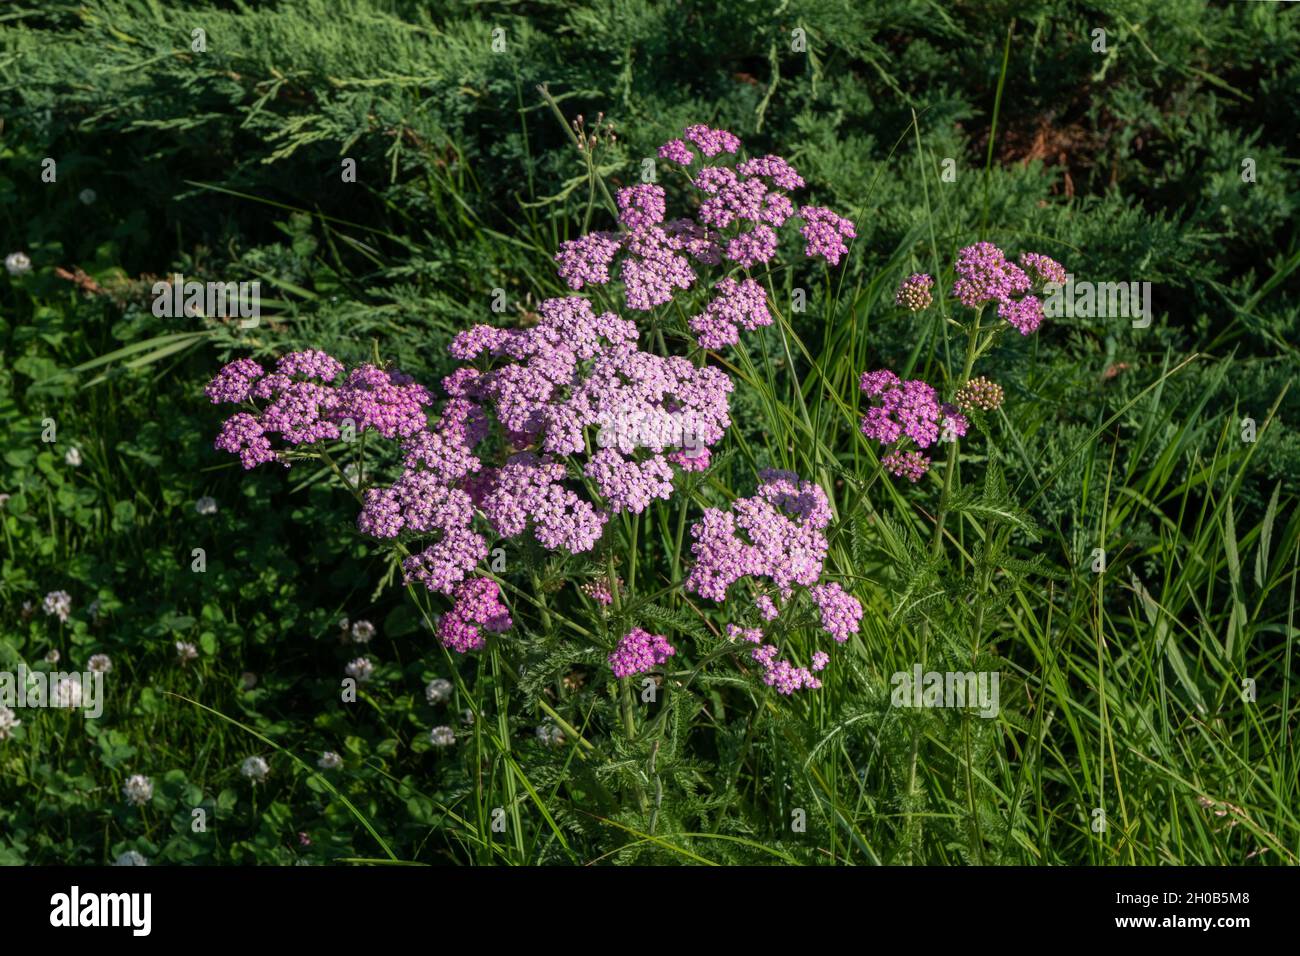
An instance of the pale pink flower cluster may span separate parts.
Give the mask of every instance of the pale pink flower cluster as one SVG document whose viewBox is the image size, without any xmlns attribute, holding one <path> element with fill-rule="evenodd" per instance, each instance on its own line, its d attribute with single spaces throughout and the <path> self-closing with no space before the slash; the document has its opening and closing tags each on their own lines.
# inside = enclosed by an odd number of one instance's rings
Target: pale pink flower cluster
<svg viewBox="0 0 1300 956">
<path fill-rule="evenodd" d="M 823 533 L 831 518 L 829 503 L 821 488 L 786 471 L 764 470 L 755 497 L 737 499 L 728 511 L 709 508 L 691 530 L 695 562 L 684 584 L 687 590 L 720 603 L 727 600 L 729 589 L 744 579 L 760 589 L 766 579 L 786 606 L 804 590 L 819 611 L 823 629 L 841 644 L 857 631 L 862 609 L 858 601 L 835 582 L 820 583 L 828 545 Z M 751 656 L 764 667 L 764 681 L 785 695 L 801 688 L 815 689 L 821 686 L 811 672 L 823 669 L 830 657 L 819 651 L 814 656 L 811 671 L 778 658 L 779 650 L 774 644 L 763 644 L 763 628 L 728 624 L 727 633 L 731 640 L 743 639 L 757 645 Z M 764 622 L 776 621 L 782 612 L 766 589 L 752 603 Z"/>
<path fill-rule="evenodd" d="M 798 211 L 787 193 L 806 185 L 792 165 L 780 156 L 768 155 L 726 163 L 705 164 L 695 150 L 708 159 L 741 151 L 741 141 L 728 131 L 695 124 L 685 129 L 684 138 L 671 140 L 659 148 L 659 157 L 687 168 L 690 183 L 701 195 L 693 218 L 667 219 L 666 193 L 659 185 L 643 184 L 619 190 L 616 199 L 620 232 L 594 231 L 561 244 L 555 257 L 560 277 L 575 291 L 621 279 L 628 308 L 645 312 L 669 302 L 676 291 L 691 288 L 697 280 L 696 267 L 732 263 L 745 271 L 773 260 L 779 247 L 778 230 L 793 218 L 801 219 L 806 256 L 824 258 L 834 266 L 848 250 L 845 241 L 856 236 L 854 223 L 821 206 L 804 206 Z M 762 288 L 751 279 L 723 278 L 715 284 L 716 298 L 689 323 L 704 349 L 737 344 L 739 327 L 751 331 L 771 322 Z"/>
</svg>

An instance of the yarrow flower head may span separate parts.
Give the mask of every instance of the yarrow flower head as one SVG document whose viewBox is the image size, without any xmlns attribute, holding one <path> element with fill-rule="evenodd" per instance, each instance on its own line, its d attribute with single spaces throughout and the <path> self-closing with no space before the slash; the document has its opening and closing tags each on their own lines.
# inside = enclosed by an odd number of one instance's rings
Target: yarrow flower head
<svg viewBox="0 0 1300 956">
<path fill-rule="evenodd" d="M 616 233 L 593 231 L 577 239 L 562 242 L 554 258 L 558 265 L 558 273 L 570 288 L 577 291 L 588 285 L 604 285 L 611 281 L 610 267 L 622 247 L 622 242 Z"/>
<path fill-rule="evenodd" d="M 1043 305 L 1036 295 L 1028 294 L 1033 288 L 1048 283 L 1064 283 L 1067 277 L 1064 267 L 1053 259 L 1039 253 L 1025 253 L 1020 256 L 1020 266 L 1010 262 L 1003 251 L 992 243 L 980 242 L 959 250 L 956 266 L 957 279 L 952 294 L 964 305 L 973 309 L 995 302 L 999 315 L 1023 335 L 1029 335 L 1038 329 L 1044 317 Z"/>
<path fill-rule="evenodd" d="M 1038 253 L 1027 252 L 1020 256 L 1020 266 L 1040 283 L 1054 283 L 1063 285 L 1067 280 L 1067 273 L 1062 265 L 1049 257 Z"/>
<path fill-rule="evenodd" d="M 823 629 L 839 643 L 843 643 L 859 630 L 859 624 L 863 611 L 861 604 L 856 598 L 844 591 L 841 585 L 835 582 L 831 582 L 810 588 L 810 594 L 819 610 Z"/>
<path fill-rule="evenodd" d="M 905 451 L 894 449 L 881 458 L 881 463 L 886 470 L 898 477 L 905 477 L 913 483 L 919 481 L 928 471 L 931 462 L 928 456 L 915 450 Z"/>
<path fill-rule="evenodd" d="M 723 152 L 730 153 L 736 153 L 741 147 L 741 141 L 733 134 L 728 131 L 720 129 L 713 129 L 700 123 L 686 128 L 685 133 L 685 138 L 694 144 L 708 157 L 713 157 Z"/>
<path fill-rule="evenodd" d="M 499 586 L 492 579 L 479 577 L 468 580 L 455 591 L 453 608 L 444 615 L 439 623 L 438 636 L 444 646 L 460 653 L 482 649 L 485 645 L 485 639 L 478 628 L 499 633 L 509 629 L 513 623 L 508 609 L 501 600 Z"/>
<path fill-rule="evenodd" d="M 739 282 L 731 278 L 724 278 L 715 287 L 718 294 L 706 307 L 704 312 L 689 320 L 690 329 L 696 333 L 699 347 L 716 350 L 739 342 L 739 330 L 753 331 L 760 327 L 772 324 L 765 291 L 755 280 L 747 278 Z"/>
<path fill-rule="evenodd" d="M 787 598 L 795 585 L 811 586 L 819 579 L 828 546 L 823 532 L 831 516 L 825 493 L 814 483 L 802 481 L 790 472 L 767 470 L 760 473 L 761 482 L 755 497 L 736 499 L 729 513 L 709 508 L 691 530 L 696 561 L 684 584 L 687 590 L 718 602 L 725 601 L 729 586 L 743 578 L 769 578 Z"/>
<path fill-rule="evenodd" d="M 610 606 L 613 602 L 613 595 L 610 581 L 607 577 L 586 582 L 581 585 L 582 592 L 602 606 Z M 620 589 L 624 586 L 621 577 L 615 577 L 615 585 Z"/>
<path fill-rule="evenodd" d="M 660 146 L 657 152 L 658 157 L 665 159 L 683 166 L 688 166 L 696 159 L 695 155 L 682 139 L 673 139 Z"/>
<path fill-rule="evenodd" d="M 800 230 L 806 241 L 805 255 L 810 258 L 819 257 L 826 259 L 829 264 L 838 265 L 842 256 L 847 254 L 848 248 L 843 240 L 857 237 L 853 223 L 824 207 L 805 206 L 800 209 L 799 214 L 805 224 Z"/>
<path fill-rule="evenodd" d="M 805 181 L 786 159 L 770 154 L 733 163 L 720 157 L 738 152 L 741 141 L 729 132 L 698 124 L 686 128 L 683 139 L 673 139 L 660 146 L 657 156 L 684 167 L 692 167 L 699 158 L 695 150 L 715 163 L 702 165 L 689 175 L 693 186 L 703 194 L 694 218 L 667 219 L 666 192 L 654 183 L 620 189 L 616 197 L 620 231 L 594 231 L 562 243 L 555 257 L 560 277 L 575 291 L 621 279 L 627 307 L 642 312 L 668 303 L 676 291 L 692 288 L 697 278 L 694 265 L 715 266 L 728 259 L 746 269 L 773 260 L 779 244 L 778 229 L 797 213 L 788 193 L 804 187 Z M 843 241 L 856 235 L 854 224 L 823 207 L 805 206 L 800 210 L 807 256 L 822 256 L 835 265 L 847 249 Z M 716 339 L 734 345 L 725 323 L 714 321 Z M 729 238 L 721 235 L 723 229 L 736 230 Z"/>
<path fill-rule="evenodd" d="M 624 678 L 648 671 L 666 662 L 668 658 L 677 653 L 664 636 L 651 634 L 640 628 L 633 628 L 620 641 L 614 652 L 608 658 L 611 669 L 615 677 Z"/>
<path fill-rule="evenodd" d="M 932 276 L 922 273 L 916 273 L 907 277 L 900 285 L 896 294 L 895 303 L 911 312 L 919 312 L 930 306 L 933 300 L 932 291 L 934 284 L 934 280 Z"/>
<path fill-rule="evenodd" d="M 997 410 L 1003 404 L 1004 392 L 1001 386 L 982 376 L 971 379 L 958 389 L 955 396 L 956 405 L 966 412 Z"/>
<path fill-rule="evenodd" d="M 901 380 L 889 369 L 863 373 L 860 382 L 860 389 L 877 403 L 866 411 L 861 423 L 862 434 L 885 445 L 897 445 L 909 440 L 918 448 L 924 449 L 941 440 L 950 440 L 965 435 L 969 423 L 954 407 L 940 402 L 937 391 L 921 380 Z M 896 447 L 882 458 L 882 464 L 892 473 L 915 481 L 924 475 L 929 466 L 928 456 Z"/>
<path fill-rule="evenodd" d="M 752 650 L 750 656 L 764 668 L 763 683 L 775 688 L 779 693 L 788 696 L 800 689 L 819 689 L 822 685 L 819 679 L 807 668 L 797 666 L 785 659 L 778 659 L 779 649 L 776 645 L 766 644 Z"/>
<path fill-rule="evenodd" d="M 620 222 L 631 231 L 647 226 L 657 225 L 663 222 L 666 208 L 665 193 L 662 187 L 651 184 L 644 184 L 618 190 L 616 198 Z"/>
<path fill-rule="evenodd" d="M 718 602 L 725 602 L 730 587 L 743 579 L 769 579 L 785 602 L 792 600 L 798 591 L 805 591 L 820 611 L 823 628 L 839 643 L 857 631 L 862 606 L 836 583 L 819 583 L 828 546 L 824 533 L 831 517 L 828 499 L 819 487 L 788 472 L 770 470 L 760 473 L 761 484 L 755 497 L 737 499 L 728 513 L 709 508 L 691 530 L 695 562 L 684 584 L 687 590 Z M 764 644 L 761 628 L 727 625 L 728 639 L 754 643 L 752 658 L 763 666 L 763 681 L 785 695 L 802 688 L 817 689 L 822 685 L 810 670 L 779 658 L 777 645 Z M 781 614 L 771 596 L 763 592 L 753 602 L 763 620 L 774 620 Z"/>
<path fill-rule="evenodd" d="M 979 242 L 960 250 L 955 267 L 957 276 L 953 291 L 954 296 L 965 306 L 974 308 L 989 302 L 1007 302 L 1015 295 L 1024 293 L 1030 290 L 1031 281 L 1024 271 L 1006 259 L 1005 252 L 990 242 Z"/>
<path fill-rule="evenodd" d="M 1027 295 L 1018 300 L 1010 300 L 1000 303 L 998 310 L 998 315 L 1012 325 L 1023 335 L 1028 335 L 1037 330 L 1044 317 L 1043 307 L 1039 299 L 1032 295 Z"/>
</svg>

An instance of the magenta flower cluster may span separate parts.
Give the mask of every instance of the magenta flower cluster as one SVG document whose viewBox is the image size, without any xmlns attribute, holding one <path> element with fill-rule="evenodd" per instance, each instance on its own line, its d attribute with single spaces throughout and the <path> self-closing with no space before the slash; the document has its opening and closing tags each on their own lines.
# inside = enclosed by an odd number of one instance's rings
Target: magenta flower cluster
<svg viewBox="0 0 1300 956">
<path fill-rule="evenodd" d="M 411 433 L 424 426 L 424 406 L 432 401 L 426 390 L 400 374 L 365 365 L 353 370 L 340 384 L 335 382 L 343 373 L 343 365 L 322 351 L 309 350 L 281 355 L 274 371 L 269 373 L 257 362 L 246 357 L 227 364 L 204 390 L 213 403 L 243 404 L 248 410 L 236 413 L 223 424 L 215 444 L 217 448 L 238 456 L 245 470 L 273 461 L 291 464 L 273 444 L 273 438 L 290 447 L 338 439 L 343 427 L 350 425 L 354 434 L 373 429 L 388 438 Z"/>
<path fill-rule="evenodd" d="M 443 615 L 438 626 L 439 637 L 444 646 L 461 653 L 484 648 L 485 640 L 478 628 L 499 633 L 509 629 L 513 623 L 508 608 L 501 602 L 499 588 L 495 581 L 481 577 L 470 579 L 457 587 L 453 595 L 453 608 Z"/>
<path fill-rule="evenodd" d="M 646 672 L 665 662 L 677 652 L 664 636 L 651 634 L 640 628 L 634 628 L 623 637 L 614 651 L 608 656 L 608 662 L 615 677 L 623 678 Z"/>
<path fill-rule="evenodd" d="M 746 270 L 771 261 L 777 253 L 780 229 L 792 218 L 801 219 L 806 257 L 822 257 L 835 266 L 847 252 L 846 240 L 856 237 L 854 223 L 821 206 L 804 206 L 798 210 L 787 194 L 806 185 L 789 161 L 772 154 L 724 164 L 700 160 L 739 153 L 743 145 L 733 133 L 696 124 L 658 149 L 659 157 L 683 167 L 700 200 L 693 218 L 667 218 L 667 198 L 663 187 L 649 183 L 621 189 L 616 196 L 620 231 L 594 231 L 561 244 L 555 256 L 560 277 L 575 291 L 620 279 L 627 308 L 647 312 L 670 301 L 676 291 L 691 288 L 697 280 L 696 266 L 717 266 L 727 262 Z M 752 330 L 771 323 L 764 292 L 755 280 L 727 278 L 715 283 L 716 298 L 689 322 L 702 348 L 716 349 L 737 343 L 739 329 Z"/>
<path fill-rule="evenodd" d="M 1003 250 L 988 242 L 979 242 L 960 250 L 955 267 L 957 277 L 952 292 L 962 305 L 977 308 L 996 302 L 999 315 L 1025 336 L 1037 330 L 1044 316 L 1041 300 L 1030 290 L 1049 282 L 1064 283 L 1066 276 L 1064 268 L 1049 257 L 1036 253 L 1022 253 L 1019 266 L 1008 260 Z"/>
<path fill-rule="evenodd" d="M 891 473 L 917 481 L 927 472 L 930 462 L 928 456 L 899 447 L 908 440 L 922 450 L 941 440 L 951 441 L 966 434 L 969 422 L 954 405 L 940 402 L 936 390 L 925 382 L 918 380 L 901 380 L 888 368 L 862 374 L 860 382 L 860 389 L 875 401 L 861 420 L 861 433 L 885 445 L 892 446 L 881 462 Z"/>
<path fill-rule="evenodd" d="M 768 582 L 785 605 L 794 600 L 797 588 L 805 589 L 819 611 L 823 629 L 841 644 L 857 631 L 862 612 L 860 603 L 835 582 L 820 583 L 828 545 L 823 533 L 831 518 L 828 500 L 821 488 L 786 471 L 764 470 L 755 496 L 734 501 L 729 511 L 709 508 L 691 530 L 695 562 L 684 584 L 687 590 L 720 603 L 726 601 L 730 588 L 745 579 L 758 589 Z M 764 643 L 761 627 L 728 626 L 728 637 L 744 639 L 758 645 L 751 654 L 764 668 L 764 682 L 787 694 L 799 689 L 821 687 L 811 672 L 824 669 L 829 656 L 818 651 L 811 671 L 778 658 L 779 648 Z M 782 613 L 766 589 L 753 602 L 764 622 L 775 621 Z"/>
</svg>

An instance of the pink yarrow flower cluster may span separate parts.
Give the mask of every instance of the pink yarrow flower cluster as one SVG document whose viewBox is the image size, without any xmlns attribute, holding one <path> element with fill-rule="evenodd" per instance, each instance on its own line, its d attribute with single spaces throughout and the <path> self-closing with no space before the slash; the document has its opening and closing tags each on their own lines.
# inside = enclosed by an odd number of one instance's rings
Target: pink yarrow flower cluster
<svg viewBox="0 0 1300 956">
<path fill-rule="evenodd" d="M 967 434 L 968 422 L 955 406 L 940 402 L 935 388 L 920 380 L 901 380 L 888 368 L 862 374 L 860 382 L 860 390 L 876 401 L 861 420 L 861 430 L 864 435 L 892 448 L 882 459 L 882 463 L 891 473 L 917 481 L 927 472 L 930 463 L 929 458 L 917 451 L 907 450 L 899 446 L 907 441 L 924 450 L 938 441 L 952 441 Z"/>
<path fill-rule="evenodd" d="M 1063 283 L 1066 277 L 1065 269 L 1053 259 L 1037 253 L 1023 253 L 1019 265 L 1011 262 L 1000 248 L 990 242 L 979 242 L 960 250 L 955 267 L 957 276 L 952 293 L 965 307 L 976 308 L 996 302 L 998 315 L 1026 336 L 1037 330 L 1044 316 L 1041 300 L 1030 291 L 1048 282 Z"/>
<path fill-rule="evenodd" d="M 270 374 L 255 360 L 244 358 L 226 364 L 204 391 L 214 404 L 242 404 L 248 409 L 232 415 L 222 426 L 214 447 L 238 456 L 245 470 L 273 461 L 290 464 L 274 447 L 272 438 L 289 447 L 339 439 L 342 427 L 350 424 L 355 433 L 373 429 L 386 437 L 411 433 L 425 426 L 424 407 L 432 401 L 427 391 L 400 373 L 363 365 L 349 374 L 342 383 L 335 383 L 344 370 L 342 364 L 324 352 L 310 350 L 283 354 Z"/>
<path fill-rule="evenodd" d="M 323 353 L 290 353 L 268 375 L 258 363 L 243 358 L 223 368 L 207 389 L 214 401 L 248 402 L 251 412 L 239 412 L 224 424 L 216 446 L 240 456 L 247 468 L 280 459 L 270 437 L 298 446 L 339 439 L 345 422 L 399 444 L 403 469 L 393 482 L 365 488 L 357 528 L 373 538 L 407 540 L 410 553 L 402 562 L 404 578 L 461 602 L 464 589 L 482 580 L 473 575 L 490 550 L 483 523 L 499 537 L 514 537 L 529 530 L 546 549 L 580 553 L 593 549 L 610 514 L 643 512 L 654 501 L 671 497 L 676 467 L 695 471 L 708 466 L 708 447 L 721 440 L 730 424 L 728 398 L 733 385 L 723 371 L 639 350 L 636 324 L 611 313 L 595 314 L 586 299 L 572 297 L 543 301 L 537 323 L 521 330 L 476 326 L 455 336 L 449 351 L 464 364 L 442 382 L 449 396 L 435 422 L 428 417 L 429 393 L 404 376 L 366 364 L 344 374 L 343 365 Z M 481 645 L 477 626 L 493 627 L 488 621 L 453 611 L 439 629 L 445 645 L 461 651 Z M 516 451 L 495 467 L 486 466 L 480 455 L 494 433 Z M 653 200 L 642 195 L 628 206 L 654 216 Z M 596 491 L 589 499 L 583 479 Z"/>
<path fill-rule="evenodd" d="M 778 646 L 764 642 L 762 628 L 743 628 L 733 624 L 727 624 L 727 638 L 732 641 L 744 640 L 756 645 L 749 654 L 763 669 L 763 683 L 774 688 L 780 693 L 788 696 L 800 689 L 819 689 L 822 685 L 819 679 L 814 676 L 814 672 L 824 670 L 829 660 L 829 655 L 821 651 L 814 652 L 811 668 L 796 665 L 786 659 L 779 658 L 780 650 Z"/>
<path fill-rule="evenodd" d="M 644 312 L 669 302 L 676 291 L 691 288 L 698 279 L 696 267 L 732 263 L 746 270 L 771 261 L 777 253 L 780 229 L 791 218 L 802 218 L 806 255 L 837 264 L 847 251 L 845 240 L 856 236 L 854 223 L 821 206 L 803 206 L 798 212 L 788 193 L 806 184 L 788 160 L 772 154 L 737 161 L 732 165 L 701 161 L 740 152 L 742 144 L 732 132 L 695 124 L 686 129 L 682 138 L 670 140 L 658 149 L 659 157 L 693 170 L 689 177 L 701 200 L 693 218 L 667 219 L 666 193 L 659 185 L 645 184 L 621 189 L 616 196 L 620 232 L 595 231 L 561 244 L 555 257 L 560 277 L 575 291 L 621 278 L 627 307 Z M 727 277 L 716 283 L 717 298 L 690 322 L 702 348 L 716 348 L 737 343 L 737 329 L 752 330 L 772 322 L 761 287 L 750 279 L 740 281 Z"/>
<path fill-rule="evenodd" d="M 793 473 L 766 469 L 759 474 L 761 482 L 754 497 L 736 499 L 728 512 L 710 507 L 692 528 L 692 552 L 697 560 L 684 584 L 687 590 L 715 601 L 725 602 L 728 588 L 743 578 L 768 578 L 786 600 L 796 584 L 809 587 L 818 582 L 827 550 L 827 542 L 823 532 L 830 520 L 830 509 L 825 494 L 815 483 L 800 480 Z"/>
<path fill-rule="evenodd" d="M 614 677 L 623 678 L 646 672 L 666 662 L 676 651 L 664 636 L 651 634 L 640 628 L 634 628 L 623 637 L 614 651 L 607 657 Z"/>
<path fill-rule="evenodd" d="M 720 603 L 726 601 L 730 589 L 744 579 L 760 589 L 768 581 L 787 605 L 799 590 L 805 590 L 819 611 L 823 629 L 841 644 L 857 631 L 862 606 L 837 583 L 820 583 L 828 546 L 824 533 L 831 516 L 826 494 L 813 482 L 802 481 L 791 472 L 767 470 L 760 473 L 760 484 L 754 497 L 737 499 L 728 511 L 709 508 L 691 530 L 695 562 L 684 584 L 687 590 Z M 728 637 L 759 644 L 752 656 L 763 665 L 765 682 L 786 694 L 798 689 L 821 687 L 810 671 L 779 659 L 777 646 L 762 643 L 762 628 L 746 628 L 728 624 Z M 753 603 L 763 621 L 775 621 L 782 613 L 766 590 Z M 812 671 L 823 669 L 829 658 L 819 652 L 814 658 Z"/>
<path fill-rule="evenodd" d="M 499 633 L 509 629 L 513 623 L 508 608 L 501 602 L 499 587 L 495 581 L 480 577 L 466 581 L 455 590 L 453 607 L 439 620 L 439 636 L 444 646 L 461 653 L 482 649 L 486 641 L 478 628 Z"/>
</svg>

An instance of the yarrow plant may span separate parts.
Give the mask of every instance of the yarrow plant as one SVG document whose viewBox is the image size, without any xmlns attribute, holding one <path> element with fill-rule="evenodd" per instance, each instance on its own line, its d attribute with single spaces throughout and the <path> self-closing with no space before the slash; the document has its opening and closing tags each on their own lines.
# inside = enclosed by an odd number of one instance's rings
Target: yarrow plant
<svg viewBox="0 0 1300 956">
<path fill-rule="evenodd" d="M 731 424 L 732 378 L 708 356 L 777 321 L 769 284 L 786 238 L 807 258 L 838 266 L 857 233 L 853 222 L 826 207 L 796 203 L 791 194 L 807 185 L 788 160 L 776 155 L 746 156 L 735 134 L 697 124 L 661 147 L 658 155 L 675 170 L 681 190 L 646 183 L 617 190 L 611 205 L 614 224 L 560 244 L 554 258 L 559 276 L 574 294 L 542 300 L 519 326 L 474 325 L 455 334 L 447 349 L 458 365 L 433 389 L 380 362 L 349 366 L 319 349 L 290 352 L 269 363 L 242 357 L 225 365 L 205 388 L 212 403 L 234 407 L 219 429 L 214 447 L 236 457 L 244 469 L 322 461 L 358 501 L 357 531 L 395 549 L 405 584 L 447 602 L 432 628 L 442 646 L 458 654 L 483 651 L 493 635 L 508 635 L 517 617 L 497 574 L 487 569 L 490 545 L 520 538 L 556 560 L 605 558 L 606 574 L 579 579 L 603 620 L 592 633 L 598 641 L 619 611 L 624 582 L 616 573 L 607 530 L 677 497 L 686 481 L 708 469 Z M 738 500 L 728 512 L 708 508 L 692 530 L 696 561 L 682 589 L 720 603 L 743 578 L 751 595 L 737 613 L 765 683 L 783 694 L 817 687 L 830 656 L 819 649 L 801 666 L 781 657 L 782 635 L 806 620 L 840 644 L 857 632 L 862 607 L 840 584 L 822 579 L 831 511 L 823 489 L 790 473 L 768 471 L 754 498 Z M 603 650 L 612 679 L 623 679 L 664 666 L 681 652 L 668 638 L 627 622 L 617 643 L 607 634 Z M 442 705 L 453 695 L 451 682 L 438 679 L 425 688 L 429 704 Z M 375 674 L 368 658 L 349 662 L 345 673 L 360 684 Z M 442 749 L 455 743 L 448 727 L 431 731 L 430 745 Z M 364 644 L 374 633 L 358 624 L 351 628 L 352 641 Z M 672 352 L 669 341 L 692 343 L 684 355 Z M 681 197 L 686 214 L 671 218 L 669 210 Z M 703 304 L 686 307 L 680 297 L 688 292 Z"/>
<path fill-rule="evenodd" d="M 998 246 L 981 241 L 958 251 L 952 297 L 975 314 L 967 321 L 968 343 L 965 366 L 951 402 L 943 402 L 937 389 L 921 380 L 904 380 L 887 368 L 862 373 L 859 389 L 872 401 L 859 425 L 862 434 L 886 447 L 880 459 L 885 471 L 916 483 L 931 469 L 931 458 L 924 452 L 938 442 L 953 442 L 966 435 L 969 425 L 967 414 L 996 410 L 1003 401 L 1003 388 L 985 378 L 970 378 L 975 361 L 989 349 L 1001 331 L 1011 326 L 1025 336 L 1039 329 L 1044 313 L 1037 293 L 1048 283 L 1063 283 L 1067 274 L 1063 266 L 1045 255 L 1030 252 L 1021 255 L 1019 265 L 1010 261 Z M 913 312 L 922 311 L 932 303 L 933 277 L 914 273 L 901 284 L 895 302 Z M 981 326 L 984 309 L 993 307 L 1006 325 Z"/>
</svg>

